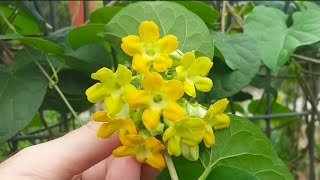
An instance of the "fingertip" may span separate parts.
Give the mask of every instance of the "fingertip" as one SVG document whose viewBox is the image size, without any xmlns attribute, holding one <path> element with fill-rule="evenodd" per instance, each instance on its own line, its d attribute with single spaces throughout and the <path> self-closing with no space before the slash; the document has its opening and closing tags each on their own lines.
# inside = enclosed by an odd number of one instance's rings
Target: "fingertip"
<svg viewBox="0 0 320 180">
<path fill-rule="evenodd" d="M 159 170 L 154 168 L 147 164 L 143 164 L 141 168 L 141 180 L 152 180 L 156 179 L 156 177 L 160 174 L 161 170 L 160 172 Z"/>
<path fill-rule="evenodd" d="M 127 157 L 129 156 L 126 157 L 114 158 L 108 168 L 107 174 L 106 175 L 106 179 L 119 180 L 127 179 L 134 180 L 140 180 L 141 172 L 141 164 L 136 161 L 133 157 Z"/>
</svg>

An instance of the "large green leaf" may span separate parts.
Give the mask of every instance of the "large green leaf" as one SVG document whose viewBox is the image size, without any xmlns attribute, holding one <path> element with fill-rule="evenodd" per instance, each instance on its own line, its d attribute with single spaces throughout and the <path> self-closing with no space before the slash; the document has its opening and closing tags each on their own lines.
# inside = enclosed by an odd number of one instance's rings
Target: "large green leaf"
<svg viewBox="0 0 320 180">
<path fill-rule="evenodd" d="M 218 11 L 208 4 L 202 2 L 194 1 L 175 1 L 186 8 L 196 14 L 206 23 L 208 27 L 213 28 L 214 28 L 215 25 L 220 16 L 220 14 Z"/>
<path fill-rule="evenodd" d="M 287 16 L 281 11 L 277 9 L 269 7 L 261 6 L 256 6 L 253 10 L 248 16 L 245 20 L 244 32 L 248 35 L 252 37 L 257 40 L 260 54 L 261 53 L 264 64 L 269 68 L 275 73 L 277 73 L 282 65 L 284 65 L 294 51 L 297 47 L 314 43 L 320 40 L 320 25 L 319 21 L 320 17 L 320 11 L 310 9 L 305 11 L 293 13 L 293 18 L 294 24 L 288 29 L 286 25 Z"/>
<path fill-rule="evenodd" d="M 44 97 L 47 87 L 47 81 L 38 68 L 38 67 L 31 62 L 29 54 L 24 51 L 20 51 L 15 54 L 13 64 L 9 67 L 0 66 L 0 111 L 1 117 L 0 124 L 1 122 L 0 131 L 0 141 L 3 141 L 11 137 L 26 126 L 30 122 L 40 106 Z"/>
<path fill-rule="evenodd" d="M 249 84 L 251 80 L 255 75 L 258 71 L 261 63 L 261 59 L 256 47 L 256 44 L 254 40 L 248 36 L 244 34 L 240 34 L 230 35 L 219 33 L 214 33 L 213 37 L 216 48 L 220 51 L 225 61 L 225 62 L 217 60 L 215 61 L 210 73 L 209 72 L 209 76 L 213 81 L 213 87 L 209 94 L 211 99 L 219 99 L 225 97 L 229 97 L 237 93 L 245 86 Z"/>
<path fill-rule="evenodd" d="M 102 36 L 98 36 L 97 34 L 103 31 L 105 25 L 103 24 L 89 24 L 84 26 L 83 26 L 72 29 L 68 34 L 67 38 L 69 43 L 73 49 L 77 49 L 82 46 L 85 45 L 100 42 L 104 41 L 104 39 Z"/>
<path fill-rule="evenodd" d="M 264 134 L 250 121 L 244 118 L 233 115 L 230 115 L 231 121 L 230 128 L 219 130 L 215 132 L 216 141 L 216 145 L 211 148 L 203 148 L 200 153 L 200 158 L 197 162 L 193 162 L 180 158 L 175 158 L 174 161 L 179 178 L 185 180 L 193 180 L 199 178 L 204 173 L 203 177 L 207 177 L 207 179 L 232 180 L 268 180 L 272 179 L 281 180 L 292 180 L 293 178 L 285 164 L 279 159 L 270 142 Z M 168 171 L 164 171 L 160 176 L 159 179 L 169 179 Z"/>
<path fill-rule="evenodd" d="M 179 43 L 179 48 L 183 53 L 190 51 L 195 50 L 198 55 L 204 55 L 210 58 L 213 58 L 214 48 L 211 39 L 211 34 L 202 19 L 182 6 L 172 2 L 163 2 L 157 1 L 155 2 L 140 2 L 131 4 L 124 8 L 118 13 L 114 17 L 106 26 L 105 35 L 107 40 L 111 42 L 116 48 L 120 47 L 121 38 L 122 38 L 130 34 L 138 35 L 138 29 L 141 22 L 145 20 L 151 20 L 157 23 L 159 27 L 161 36 L 171 34 L 177 36 Z"/>
</svg>

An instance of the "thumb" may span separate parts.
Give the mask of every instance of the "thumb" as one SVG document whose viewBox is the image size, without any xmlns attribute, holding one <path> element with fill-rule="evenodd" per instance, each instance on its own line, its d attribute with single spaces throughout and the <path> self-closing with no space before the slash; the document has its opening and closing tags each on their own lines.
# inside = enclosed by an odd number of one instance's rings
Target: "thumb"
<svg viewBox="0 0 320 180">
<path fill-rule="evenodd" d="M 16 174 L 20 172 L 23 174 L 28 174 L 36 172 L 35 176 L 47 177 L 50 179 L 71 179 L 73 175 L 78 174 L 89 168 L 95 164 L 111 155 L 112 151 L 117 147 L 121 145 L 116 134 L 107 139 L 102 139 L 96 136 L 96 134 L 99 124 L 91 122 L 78 129 L 73 131 L 62 137 L 45 143 L 29 147 L 23 150 L 11 158 L 4 162 L 4 172 L 12 170 Z"/>
</svg>

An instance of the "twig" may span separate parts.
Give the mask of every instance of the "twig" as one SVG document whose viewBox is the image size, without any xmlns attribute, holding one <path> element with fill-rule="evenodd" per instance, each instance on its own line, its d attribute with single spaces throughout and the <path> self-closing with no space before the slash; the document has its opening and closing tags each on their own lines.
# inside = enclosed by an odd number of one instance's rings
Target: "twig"
<svg viewBox="0 0 320 180">
<path fill-rule="evenodd" d="M 320 64 L 320 60 L 318 59 L 308 57 L 296 54 L 292 54 L 291 56 L 302 60 L 308 61 L 314 63 Z"/>
<path fill-rule="evenodd" d="M 14 33 L 17 33 L 16 29 L 14 27 L 8 20 L 5 16 L 3 12 L 1 11 L 3 10 L 0 10 L 0 14 L 7 25 Z"/>
<path fill-rule="evenodd" d="M 228 12 L 231 13 L 231 14 L 234 18 L 237 23 L 241 28 L 242 29 L 243 29 L 244 23 L 244 22 L 241 17 L 241 16 L 237 14 L 234 10 L 234 8 L 228 3 L 230 2 L 223 1 L 225 2 L 227 9 L 228 7 Z"/>
<path fill-rule="evenodd" d="M 165 151 L 164 156 L 166 162 L 167 168 L 168 168 L 171 179 L 172 180 L 179 180 L 177 173 L 175 169 L 175 167 L 171 157 L 167 152 L 168 151 Z"/>
<path fill-rule="evenodd" d="M 31 58 L 41 71 L 45 77 L 46 77 L 49 82 L 55 89 L 58 93 L 68 108 L 73 115 L 79 122 L 81 124 L 83 124 L 73 108 L 68 101 L 60 89 L 50 77 L 48 74 L 38 61 L 33 58 L 33 57 L 27 49 L 27 52 Z"/>
<path fill-rule="evenodd" d="M 225 31 L 225 13 L 226 5 L 226 1 L 222 1 L 222 5 L 221 20 L 221 32 L 224 33 Z"/>
<path fill-rule="evenodd" d="M 54 134 L 48 125 L 46 121 L 43 113 L 44 113 L 42 109 L 40 109 L 39 112 L 40 116 L 40 120 L 45 129 L 48 131 L 50 137 L 53 137 L 53 133 Z"/>
</svg>

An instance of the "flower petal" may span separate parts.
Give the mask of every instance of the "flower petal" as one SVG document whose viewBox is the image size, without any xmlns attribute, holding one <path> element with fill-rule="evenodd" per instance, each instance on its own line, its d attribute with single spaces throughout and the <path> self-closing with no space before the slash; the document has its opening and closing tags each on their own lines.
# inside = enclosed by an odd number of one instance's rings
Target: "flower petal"
<svg viewBox="0 0 320 180">
<path fill-rule="evenodd" d="M 122 37 L 122 42 L 121 47 L 124 52 L 130 56 L 133 56 L 137 54 L 141 54 L 142 50 L 142 43 L 139 36 L 131 35 L 128 36 L 123 38 Z"/>
<path fill-rule="evenodd" d="M 188 75 L 189 77 L 201 75 L 199 76 L 206 76 L 209 72 L 213 64 L 209 58 L 205 57 L 200 57 L 196 59 L 195 63 L 193 63 L 190 67 L 189 72 L 188 70 Z"/>
<path fill-rule="evenodd" d="M 160 87 L 163 86 L 164 82 L 161 75 L 155 72 L 150 73 L 146 74 L 145 75 L 143 79 L 143 83 L 144 89 L 153 91 L 154 90 L 160 90 Z"/>
<path fill-rule="evenodd" d="M 129 106 L 135 109 L 142 107 L 147 107 L 150 101 L 150 97 L 151 99 L 149 92 L 145 90 L 138 90 L 128 95 L 128 99 L 127 99 Z"/>
<path fill-rule="evenodd" d="M 228 115 L 224 114 L 220 114 L 215 116 L 215 120 L 213 126 L 215 130 L 217 129 L 221 129 L 228 128 L 230 124 L 230 117 Z"/>
<path fill-rule="evenodd" d="M 135 150 L 131 147 L 125 146 L 121 146 L 119 147 L 113 151 L 113 156 L 117 157 L 130 156 L 135 155 Z"/>
<path fill-rule="evenodd" d="M 104 67 L 100 69 L 96 72 L 91 74 L 91 78 L 97 80 L 98 80 L 102 82 L 111 83 L 109 82 L 113 81 L 113 71 L 107 68 Z"/>
<path fill-rule="evenodd" d="M 151 41 L 155 41 L 159 39 L 159 29 L 157 25 L 157 24 L 152 21 L 144 21 L 140 24 L 139 29 L 139 34 L 141 38 L 142 41 L 146 42 Z"/>
<path fill-rule="evenodd" d="M 184 115 L 184 111 L 182 107 L 175 102 L 173 101 L 169 101 L 167 104 L 167 105 L 164 109 L 162 113 L 165 118 L 172 121 L 176 121 L 182 119 Z"/>
<path fill-rule="evenodd" d="M 160 52 L 166 54 L 168 54 L 176 50 L 178 46 L 178 41 L 176 36 L 172 35 L 169 35 L 165 36 L 159 39 L 157 43 L 158 43 L 158 47 Z"/>
<path fill-rule="evenodd" d="M 133 56 L 132 64 L 132 68 L 138 72 L 144 74 L 149 72 L 150 64 L 151 66 L 151 61 L 147 58 L 146 57 L 141 55 L 142 54 L 137 54 Z"/>
<path fill-rule="evenodd" d="M 168 140 L 170 138 L 176 133 L 174 125 L 172 125 L 168 127 L 163 135 L 163 140 L 164 142 Z"/>
<path fill-rule="evenodd" d="M 203 92 L 207 92 L 210 91 L 213 85 L 212 80 L 210 78 L 204 77 L 197 77 L 194 82 L 196 89 Z"/>
<path fill-rule="evenodd" d="M 195 52 L 193 51 L 189 52 L 188 52 L 183 55 L 181 59 L 181 65 L 184 69 L 188 69 L 191 65 L 191 64 L 195 62 Z"/>
<path fill-rule="evenodd" d="M 196 97 L 196 93 L 194 85 L 194 83 L 186 81 L 182 84 L 184 85 L 184 89 L 185 93 L 194 98 Z"/>
<path fill-rule="evenodd" d="M 97 136 L 103 138 L 107 138 L 111 136 L 114 132 L 118 131 L 120 127 L 119 128 L 120 124 L 115 121 L 111 123 L 103 123 L 99 128 L 97 132 Z"/>
<path fill-rule="evenodd" d="M 225 97 L 224 99 L 222 99 L 216 102 L 210 106 L 207 112 L 207 114 L 213 114 L 224 113 L 225 110 L 229 102 Z"/>
<path fill-rule="evenodd" d="M 207 125 L 206 128 L 206 129 L 203 139 L 204 142 L 206 147 L 208 147 L 208 148 L 213 146 L 214 144 L 215 146 L 215 138 L 212 127 Z"/>
<path fill-rule="evenodd" d="M 180 81 L 176 80 L 170 80 L 166 83 L 165 83 L 161 89 L 162 93 L 163 92 L 173 100 L 175 101 L 179 99 L 183 96 L 184 92 L 184 88 L 183 85 Z"/>
<path fill-rule="evenodd" d="M 142 120 L 144 124 L 147 129 L 156 129 L 160 121 L 161 110 L 155 110 L 150 108 L 146 108 L 148 109 L 145 109 L 142 116 Z"/>
<path fill-rule="evenodd" d="M 170 155 L 174 155 L 177 156 L 181 155 L 180 137 L 178 136 L 173 136 L 173 137 L 169 139 L 168 144 L 168 152 Z"/>
<path fill-rule="evenodd" d="M 119 64 L 116 72 L 115 73 L 115 79 L 117 83 L 118 84 L 122 86 L 129 84 L 131 81 L 132 76 L 132 72 L 124 66 L 120 64 Z"/>
<path fill-rule="evenodd" d="M 146 147 L 147 147 L 152 151 L 160 151 L 165 149 L 165 147 L 159 140 L 152 136 L 150 137 L 148 137 L 145 141 Z"/>
<path fill-rule="evenodd" d="M 168 57 L 164 55 L 160 55 L 156 57 L 153 60 L 153 65 L 154 69 L 158 72 L 163 72 L 165 71 L 172 66 L 172 60 Z"/>
<path fill-rule="evenodd" d="M 160 152 L 158 153 L 153 153 L 148 156 L 146 162 L 147 163 L 151 166 L 159 170 L 162 170 L 165 166 L 165 162 L 163 157 L 161 153 Z"/>
<path fill-rule="evenodd" d="M 86 90 L 85 94 L 86 94 L 88 100 L 93 103 L 96 103 L 103 100 L 106 96 L 110 95 L 110 90 L 106 85 L 106 84 L 101 83 L 97 83 L 95 84 Z"/>
<path fill-rule="evenodd" d="M 108 112 L 110 114 L 114 115 L 120 112 L 123 107 L 125 103 L 122 99 L 120 95 L 114 95 L 112 96 L 106 97 L 104 101 L 104 105 L 106 112 Z"/>
<path fill-rule="evenodd" d="M 92 117 L 92 120 L 98 122 L 110 122 L 114 120 L 109 116 L 109 114 L 107 112 L 103 111 L 98 111 L 94 113 Z"/>
</svg>

